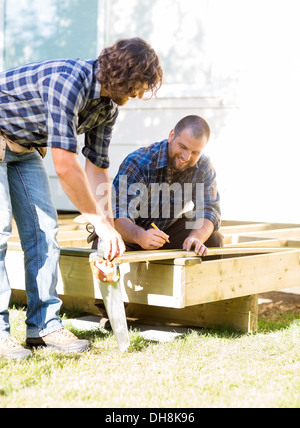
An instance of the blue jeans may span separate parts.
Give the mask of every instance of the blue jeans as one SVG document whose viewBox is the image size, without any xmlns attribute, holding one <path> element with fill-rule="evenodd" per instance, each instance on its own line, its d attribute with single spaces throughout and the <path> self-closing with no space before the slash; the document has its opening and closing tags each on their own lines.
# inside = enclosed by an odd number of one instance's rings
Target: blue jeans
<svg viewBox="0 0 300 428">
<path fill-rule="evenodd" d="M 41 157 L 37 151 L 21 154 L 13 153 L 7 147 L 4 161 L 0 163 L 0 337 L 8 336 L 10 331 L 8 306 L 10 301 L 11 290 L 5 264 L 5 257 L 7 249 L 7 242 L 12 230 L 12 214 L 17 225 L 24 257 L 26 292 L 27 296 L 26 333 L 28 338 L 35 338 L 44 336 L 62 328 L 62 322 L 59 316 L 61 301 L 58 297 L 56 291 L 58 267 L 60 252 L 56 237 L 58 230 L 57 214 L 51 199 L 48 176 Z"/>
</svg>

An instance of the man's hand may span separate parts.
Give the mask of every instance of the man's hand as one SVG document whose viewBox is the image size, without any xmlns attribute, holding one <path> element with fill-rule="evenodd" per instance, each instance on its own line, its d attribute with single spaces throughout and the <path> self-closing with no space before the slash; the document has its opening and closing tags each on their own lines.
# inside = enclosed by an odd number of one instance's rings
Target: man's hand
<svg viewBox="0 0 300 428">
<path fill-rule="evenodd" d="M 140 231 L 138 241 L 138 243 L 143 249 L 148 250 L 161 248 L 168 240 L 169 236 L 162 231 L 160 230 L 154 229 L 150 229 L 148 230 Z"/>
<path fill-rule="evenodd" d="M 206 256 L 208 252 L 207 247 L 202 243 L 206 242 L 213 232 L 214 228 L 214 224 L 208 219 L 204 218 L 199 218 L 195 223 L 194 228 L 190 234 L 185 240 L 183 244 L 183 249 L 189 251 L 193 248 L 197 255 L 202 256 Z"/>
<path fill-rule="evenodd" d="M 95 227 L 95 231 L 99 238 L 99 242 L 101 242 L 101 248 L 103 252 L 103 257 L 108 260 L 111 261 L 116 257 L 120 256 L 124 253 L 125 249 L 125 245 L 121 236 L 114 228 L 109 225 L 101 226 Z"/>
<path fill-rule="evenodd" d="M 191 248 L 194 248 L 194 251 L 200 256 L 206 256 L 208 251 L 207 247 L 198 239 L 194 237 L 190 236 L 186 238 L 183 244 L 183 249 L 186 249 L 187 251 L 191 251 Z"/>
<path fill-rule="evenodd" d="M 131 243 L 138 244 L 142 248 L 146 250 L 153 250 L 161 248 L 168 240 L 169 236 L 165 233 L 163 231 L 152 228 L 148 230 L 145 230 L 141 227 L 134 224 L 129 218 L 125 217 L 120 217 L 115 220 L 115 226 L 118 231 L 126 242 Z"/>
</svg>

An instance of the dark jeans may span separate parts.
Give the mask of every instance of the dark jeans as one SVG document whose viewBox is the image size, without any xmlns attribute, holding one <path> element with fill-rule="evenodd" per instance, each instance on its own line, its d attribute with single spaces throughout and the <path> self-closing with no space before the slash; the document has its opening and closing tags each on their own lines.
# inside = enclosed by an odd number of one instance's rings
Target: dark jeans
<svg viewBox="0 0 300 428">
<path fill-rule="evenodd" d="M 190 235 L 191 229 L 186 229 L 186 219 L 184 218 L 179 219 L 172 225 L 163 232 L 169 235 L 169 239 L 170 243 L 165 243 L 165 245 L 158 250 L 178 249 L 182 249 L 183 243 L 185 239 Z M 220 232 L 216 231 L 211 234 L 211 235 L 204 244 L 208 247 L 221 247 L 224 245 L 224 241 L 223 237 Z M 125 242 L 126 247 L 126 251 L 140 251 L 144 249 L 137 244 Z"/>
</svg>

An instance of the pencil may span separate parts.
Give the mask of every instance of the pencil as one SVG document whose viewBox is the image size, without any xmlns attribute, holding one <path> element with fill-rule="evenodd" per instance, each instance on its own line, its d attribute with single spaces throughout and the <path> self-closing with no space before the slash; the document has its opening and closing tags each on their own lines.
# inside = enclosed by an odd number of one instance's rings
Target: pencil
<svg viewBox="0 0 300 428">
<path fill-rule="evenodd" d="M 159 228 L 154 224 L 156 223 L 151 223 L 151 225 L 154 229 L 159 230 Z M 165 242 L 169 243 L 171 242 L 167 239 L 167 241 Z"/>
</svg>

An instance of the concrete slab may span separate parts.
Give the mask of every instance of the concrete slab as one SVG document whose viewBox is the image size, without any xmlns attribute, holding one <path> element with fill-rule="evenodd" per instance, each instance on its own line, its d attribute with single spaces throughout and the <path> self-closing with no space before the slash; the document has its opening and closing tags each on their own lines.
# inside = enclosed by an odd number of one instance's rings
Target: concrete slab
<svg viewBox="0 0 300 428">
<path fill-rule="evenodd" d="M 136 330 L 140 332 L 141 336 L 146 340 L 160 342 L 160 343 L 173 341 L 187 333 L 190 329 L 181 327 L 157 326 L 150 326 L 128 322 L 128 327 Z M 101 331 L 108 332 L 105 328 L 101 327 L 100 320 L 101 322 L 101 317 L 93 316 L 85 316 L 74 319 L 69 319 L 64 321 L 64 325 L 68 326 L 69 325 L 79 330 L 94 331 L 100 329 Z"/>
</svg>

